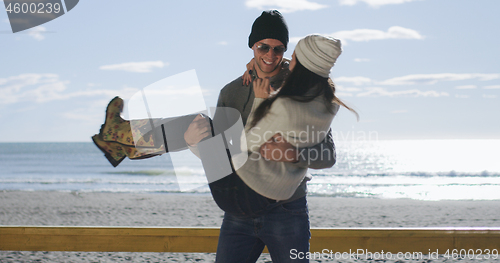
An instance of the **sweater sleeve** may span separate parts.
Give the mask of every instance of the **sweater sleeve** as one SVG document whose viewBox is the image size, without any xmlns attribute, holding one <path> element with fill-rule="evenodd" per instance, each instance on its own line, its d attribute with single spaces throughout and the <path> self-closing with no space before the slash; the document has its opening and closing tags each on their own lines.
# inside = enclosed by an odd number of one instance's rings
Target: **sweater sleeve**
<svg viewBox="0 0 500 263">
<path fill-rule="evenodd" d="M 321 143 L 315 145 L 310 147 L 302 148 L 298 149 L 299 153 L 298 152 L 299 161 L 293 164 L 298 167 L 302 167 L 314 169 L 322 169 L 331 168 L 336 162 L 336 152 L 331 129 L 330 129 L 325 137 Z M 334 114 L 335 116 L 339 109 L 339 104 L 334 104 Z"/>
<path fill-rule="evenodd" d="M 265 99 L 255 99 L 252 108 L 247 125 L 241 139 L 242 143 L 242 151 L 247 150 L 253 152 L 259 152 L 261 146 L 270 139 L 277 133 L 281 133 L 289 129 L 286 121 L 287 119 L 285 107 L 282 100 L 278 99 L 274 102 L 269 111 L 257 124 L 256 126 L 249 128 L 250 124 L 253 119 L 254 111 Z"/>
</svg>

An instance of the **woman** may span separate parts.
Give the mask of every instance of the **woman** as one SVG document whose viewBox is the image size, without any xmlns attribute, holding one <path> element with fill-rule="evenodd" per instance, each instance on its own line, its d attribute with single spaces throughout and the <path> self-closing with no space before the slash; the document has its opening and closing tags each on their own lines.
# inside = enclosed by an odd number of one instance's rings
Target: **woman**
<svg viewBox="0 0 500 263">
<path fill-rule="evenodd" d="M 339 40 L 319 35 L 309 35 L 299 41 L 293 54 L 289 67 L 291 72 L 281 88 L 274 96 L 270 96 L 269 80 L 255 79 L 253 85 L 256 98 L 242 139 L 246 144 L 246 148 L 250 153 L 250 158 L 241 168 L 236 171 L 240 178 L 251 188 L 261 195 L 274 200 L 288 200 L 305 177 L 308 168 L 297 167 L 287 162 L 276 162 L 266 161 L 262 156 L 269 153 L 265 153 L 267 143 L 274 140 L 285 140 L 297 148 L 309 147 L 317 144 L 323 140 L 329 129 L 333 118 L 341 105 L 352 111 L 357 115 L 357 113 L 348 107 L 335 96 L 335 87 L 329 77 L 330 71 L 341 52 L 341 45 Z M 274 154 L 286 154 L 280 152 Z"/>
</svg>

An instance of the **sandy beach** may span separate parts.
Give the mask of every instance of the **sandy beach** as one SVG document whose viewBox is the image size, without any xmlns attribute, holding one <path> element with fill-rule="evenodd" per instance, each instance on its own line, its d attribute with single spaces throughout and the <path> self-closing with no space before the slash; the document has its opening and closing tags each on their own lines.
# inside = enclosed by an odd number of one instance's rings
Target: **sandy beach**
<svg viewBox="0 0 500 263">
<path fill-rule="evenodd" d="M 58 192 L 36 191 L 32 192 L 22 191 L 2 191 L 0 195 L 0 225 L 86 226 L 157 226 L 188 227 L 220 227 L 223 214 L 208 194 L 151 194 Z M 308 197 L 311 227 L 338 227 L 342 228 L 359 227 L 500 227 L 500 201 L 423 201 L 399 199 L 335 198 L 331 197 Z M 214 253 L 171 253 L 89 252 L 62 252 L 0 251 L 0 262 L 213 262 L 215 257 Z M 271 262 L 269 254 L 263 254 L 258 262 Z M 453 262 L 455 261 L 432 261 L 419 261 L 421 262 Z M 341 262 L 364 262 L 353 260 Z"/>
</svg>

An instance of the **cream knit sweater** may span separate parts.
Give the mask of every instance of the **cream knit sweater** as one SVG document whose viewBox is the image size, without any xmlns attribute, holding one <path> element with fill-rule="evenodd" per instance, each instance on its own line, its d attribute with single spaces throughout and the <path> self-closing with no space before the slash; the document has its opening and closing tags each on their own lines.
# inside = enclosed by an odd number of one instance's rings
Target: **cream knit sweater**
<svg viewBox="0 0 500 263">
<path fill-rule="evenodd" d="M 251 188 L 262 195 L 275 200 L 286 200 L 291 197 L 306 175 L 307 168 L 298 167 L 290 163 L 284 162 L 267 161 L 259 153 L 260 147 L 277 133 L 281 134 L 286 141 L 298 148 L 310 147 L 321 142 L 327 134 L 333 118 L 339 109 L 338 105 L 334 104 L 334 114 L 330 113 L 324 105 L 323 98 L 320 96 L 308 103 L 295 101 L 289 98 L 279 98 L 275 100 L 268 112 L 253 128 L 249 129 L 249 125 L 252 121 L 254 111 L 264 99 L 255 98 L 247 124 L 241 138 L 242 151 L 248 151 L 249 158 L 236 172 L 245 183 Z M 312 159 L 320 153 L 310 153 Z M 275 151 L 276 156 L 282 153 Z"/>
</svg>

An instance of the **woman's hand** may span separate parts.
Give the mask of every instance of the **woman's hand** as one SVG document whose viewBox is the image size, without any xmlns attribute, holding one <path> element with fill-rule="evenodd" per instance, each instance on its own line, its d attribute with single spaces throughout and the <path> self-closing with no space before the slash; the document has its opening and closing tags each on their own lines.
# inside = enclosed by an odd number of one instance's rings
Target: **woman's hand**
<svg viewBox="0 0 500 263">
<path fill-rule="evenodd" d="M 254 67 L 254 58 L 252 58 L 250 62 L 246 65 L 247 70 L 243 73 L 242 77 L 243 81 L 243 84 L 247 86 L 252 82 L 252 78 L 251 71 Z"/>
<path fill-rule="evenodd" d="M 254 81 L 253 85 L 254 95 L 255 93 L 255 98 L 264 98 L 264 99 L 268 98 L 273 90 L 270 85 L 270 81 L 269 78 L 259 79 L 261 78 L 256 78 Z"/>
</svg>

